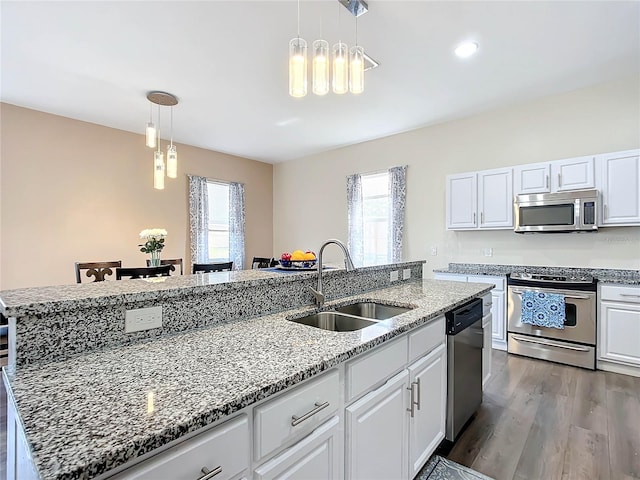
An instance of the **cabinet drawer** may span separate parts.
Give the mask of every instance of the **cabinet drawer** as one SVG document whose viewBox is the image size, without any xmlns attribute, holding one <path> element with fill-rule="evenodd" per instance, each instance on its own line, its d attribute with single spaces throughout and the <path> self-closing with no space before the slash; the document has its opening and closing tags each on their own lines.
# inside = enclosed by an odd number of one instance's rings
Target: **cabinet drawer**
<svg viewBox="0 0 640 480">
<path fill-rule="evenodd" d="M 335 412 L 338 406 L 340 387 L 339 374 L 337 370 L 333 370 L 292 390 L 286 392 L 254 409 L 254 444 L 256 461 L 272 452 L 291 439 L 310 432 Z"/>
<path fill-rule="evenodd" d="M 371 389 L 376 384 L 384 381 L 393 374 L 401 369 L 406 365 L 408 352 L 407 337 L 404 336 L 399 339 L 392 341 L 377 348 L 373 351 L 348 362 L 346 366 L 346 400 L 348 401 Z"/>
<path fill-rule="evenodd" d="M 445 318 L 442 316 L 433 320 L 429 323 L 409 333 L 409 356 L 408 361 L 410 363 L 430 351 L 438 345 L 444 342 L 445 338 Z"/>
<path fill-rule="evenodd" d="M 479 276 L 473 275 L 475 276 L 468 276 L 467 278 L 468 282 L 473 283 L 486 283 L 495 285 L 494 291 L 504 291 L 505 289 L 506 278 L 502 276 L 485 276 L 483 275 Z"/>
<path fill-rule="evenodd" d="M 236 476 L 249 467 L 249 436 L 248 417 L 243 414 L 237 418 L 189 439 L 142 462 L 124 471 L 120 474 L 110 478 L 118 480 L 156 480 L 160 478 L 170 478 L 174 480 L 193 480 L 203 476 L 203 468 L 213 471 L 220 470 L 219 474 L 215 475 L 215 480 L 225 480 Z"/>
<path fill-rule="evenodd" d="M 630 303 L 640 303 L 640 286 L 610 285 L 601 285 L 601 300 L 608 300 L 625 302 Z"/>
</svg>

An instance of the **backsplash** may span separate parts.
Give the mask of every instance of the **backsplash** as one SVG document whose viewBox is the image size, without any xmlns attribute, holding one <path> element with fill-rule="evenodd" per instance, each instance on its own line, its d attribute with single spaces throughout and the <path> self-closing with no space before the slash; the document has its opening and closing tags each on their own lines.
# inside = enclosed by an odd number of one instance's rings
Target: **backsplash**
<svg viewBox="0 0 640 480">
<path fill-rule="evenodd" d="M 10 318 L 10 325 L 14 325 L 14 334 L 10 333 L 10 348 L 15 366 L 63 360 L 80 353 L 97 349 L 140 342 L 206 326 L 275 313 L 290 309 L 313 305 L 313 297 L 308 287 L 316 288 L 317 272 L 280 273 L 257 270 L 240 271 L 134 280 L 113 281 L 85 284 L 0 291 L 0 311 Z M 396 270 L 411 269 L 411 280 L 422 279 L 423 261 L 360 268 L 350 273 L 342 269 L 323 271 L 323 286 L 327 301 L 391 285 L 390 272 Z M 162 305 L 163 327 L 125 334 L 125 310 L 141 308 Z"/>
</svg>

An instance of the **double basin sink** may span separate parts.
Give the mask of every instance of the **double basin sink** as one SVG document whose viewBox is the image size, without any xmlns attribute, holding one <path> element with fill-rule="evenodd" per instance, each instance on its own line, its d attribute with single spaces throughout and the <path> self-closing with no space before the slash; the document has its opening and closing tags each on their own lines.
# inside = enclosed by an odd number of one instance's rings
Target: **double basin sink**
<svg viewBox="0 0 640 480">
<path fill-rule="evenodd" d="M 331 311 L 325 311 L 316 313 L 299 318 L 290 319 L 290 321 L 330 331 L 345 332 L 359 330 L 369 326 L 374 325 L 379 321 L 386 320 L 411 310 L 410 308 L 393 306 L 375 302 L 359 302 L 338 307 Z"/>
</svg>

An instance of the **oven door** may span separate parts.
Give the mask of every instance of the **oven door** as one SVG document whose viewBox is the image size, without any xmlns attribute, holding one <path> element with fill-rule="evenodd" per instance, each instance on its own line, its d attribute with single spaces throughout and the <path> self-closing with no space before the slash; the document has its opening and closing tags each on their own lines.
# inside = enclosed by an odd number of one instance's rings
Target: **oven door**
<svg viewBox="0 0 640 480">
<path fill-rule="evenodd" d="M 536 287 L 508 286 L 508 332 L 517 333 L 567 341 L 576 342 L 592 345 L 596 344 L 596 296 L 593 292 L 542 288 Z M 549 293 L 563 294 L 565 298 L 565 318 L 564 329 L 537 326 L 521 323 L 522 293 L 526 290 Z"/>
</svg>

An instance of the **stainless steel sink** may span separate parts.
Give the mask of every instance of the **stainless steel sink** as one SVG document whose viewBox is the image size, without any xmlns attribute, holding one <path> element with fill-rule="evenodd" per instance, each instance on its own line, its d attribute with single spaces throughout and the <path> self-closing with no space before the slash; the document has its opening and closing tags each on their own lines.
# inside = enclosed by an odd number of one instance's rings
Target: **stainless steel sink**
<svg viewBox="0 0 640 480">
<path fill-rule="evenodd" d="M 377 323 L 376 321 L 340 313 L 332 311 L 317 313 L 300 318 L 290 319 L 290 321 L 326 330 L 341 332 L 353 331 L 362 329 L 369 326 Z"/>
<path fill-rule="evenodd" d="M 360 302 L 335 308 L 335 311 L 342 313 L 363 317 L 368 319 L 385 320 L 409 311 L 412 310 L 409 308 L 392 306 L 374 302 Z"/>
</svg>

